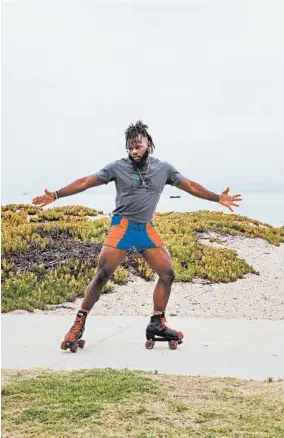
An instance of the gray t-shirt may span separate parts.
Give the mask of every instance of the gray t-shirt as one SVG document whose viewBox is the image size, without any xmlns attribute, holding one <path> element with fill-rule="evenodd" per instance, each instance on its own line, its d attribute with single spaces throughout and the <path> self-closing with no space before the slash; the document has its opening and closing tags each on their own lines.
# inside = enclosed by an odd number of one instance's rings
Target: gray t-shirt
<svg viewBox="0 0 284 438">
<path fill-rule="evenodd" d="M 147 165 L 140 169 L 141 177 L 135 165 L 129 157 L 111 163 L 95 174 L 99 180 L 107 185 L 111 180 L 115 182 L 117 194 L 113 214 L 118 214 L 138 223 L 144 223 L 151 221 L 158 202 L 165 185 L 169 184 L 174 186 L 180 183 L 184 177 L 170 164 L 155 158 L 151 157 L 148 169 Z"/>
</svg>

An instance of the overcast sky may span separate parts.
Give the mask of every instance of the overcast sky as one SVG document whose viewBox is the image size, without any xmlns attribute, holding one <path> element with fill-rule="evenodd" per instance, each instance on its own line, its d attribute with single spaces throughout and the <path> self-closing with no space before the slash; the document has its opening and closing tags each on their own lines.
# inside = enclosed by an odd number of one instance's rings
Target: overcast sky
<svg viewBox="0 0 284 438">
<path fill-rule="evenodd" d="M 15 1 L 3 1 L 2 23 L 2 190 L 28 190 L 32 187 L 56 189 L 77 178 L 95 172 L 109 162 L 125 156 L 124 131 L 130 123 L 140 119 L 147 123 L 156 146 L 155 156 L 171 162 L 186 176 L 203 184 L 212 189 L 229 184 L 242 184 L 261 183 L 269 185 L 284 182 L 284 2 L 260 1 L 143 1 Z"/>
</svg>

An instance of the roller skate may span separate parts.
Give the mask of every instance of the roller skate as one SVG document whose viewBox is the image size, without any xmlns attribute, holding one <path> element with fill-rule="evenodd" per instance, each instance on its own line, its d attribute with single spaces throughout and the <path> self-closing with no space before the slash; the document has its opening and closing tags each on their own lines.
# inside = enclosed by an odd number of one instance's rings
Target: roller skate
<svg viewBox="0 0 284 438">
<path fill-rule="evenodd" d="M 77 314 L 75 321 L 69 332 L 66 335 L 64 339 L 61 344 L 61 348 L 62 350 L 66 350 L 69 348 L 71 352 L 76 353 L 78 347 L 80 348 L 84 348 L 85 344 L 85 340 L 81 339 L 82 336 L 85 328 L 85 323 L 87 315 L 87 312 L 80 310 Z"/>
<path fill-rule="evenodd" d="M 146 329 L 146 336 L 147 340 L 144 346 L 148 349 L 152 349 L 154 346 L 156 341 L 167 341 L 171 350 L 177 349 L 177 346 L 182 343 L 183 333 L 177 331 L 170 328 L 166 325 L 166 320 L 164 312 L 159 315 L 155 315 L 151 316 L 151 320 Z"/>
</svg>

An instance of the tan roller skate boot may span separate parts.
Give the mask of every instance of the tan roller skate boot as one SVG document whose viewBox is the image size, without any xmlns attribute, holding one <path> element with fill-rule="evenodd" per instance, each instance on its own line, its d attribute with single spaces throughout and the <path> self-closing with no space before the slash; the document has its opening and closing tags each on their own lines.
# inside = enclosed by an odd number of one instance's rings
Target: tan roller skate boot
<svg viewBox="0 0 284 438">
<path fill-rule="evenodd" d="M 80 348 L 84 348 L 85 342 L 86 341 L 80 338 L 82 337 L 85 327 L 85 323 L 88 312 L 80 310 L 77 314 L 75 321 L 70 330 L 66 335 L 64 339 L 61 344 L 61 348 L 62 350 L 66 350 L 69 348 L 71 352 L 76 353 L 78 347 Z"/>
</svg>

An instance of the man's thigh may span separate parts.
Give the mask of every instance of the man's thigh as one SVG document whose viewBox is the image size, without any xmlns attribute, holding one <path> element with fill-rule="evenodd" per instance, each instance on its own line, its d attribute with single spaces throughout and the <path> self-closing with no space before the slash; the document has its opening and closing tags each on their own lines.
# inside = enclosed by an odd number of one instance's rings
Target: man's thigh
<svg viewBox="0 0 284 438">
<path fill-rule="evenodd" d="M 141 254 L 145 260 L 155 272 L 159 275 L 165 274 L 166 273 L 173 272 L 173 267 L 170 255 L 168 249 L 164 246 L 160 246 L 162 247 L 147 249 L 141 252 Z"/>
</svg>

